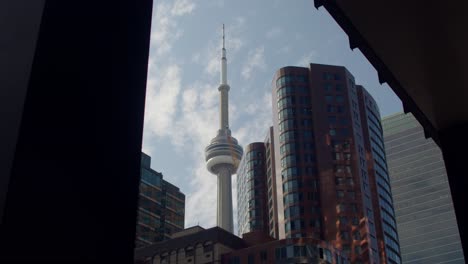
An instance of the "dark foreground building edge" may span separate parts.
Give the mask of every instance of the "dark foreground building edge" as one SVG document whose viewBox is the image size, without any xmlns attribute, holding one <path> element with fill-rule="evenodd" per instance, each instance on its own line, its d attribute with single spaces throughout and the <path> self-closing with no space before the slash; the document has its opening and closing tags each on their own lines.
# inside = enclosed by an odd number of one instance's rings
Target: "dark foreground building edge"
<svg viewBox="0 0 468 264">
<path fill-rule="evenodd" d="M 0 142 L 0 263 L 133 263 L 138 190 L 140 165 L 152 6 L 152 0 L 132 1 L 82 1 L 76 2 L 44 0 L 40 1 L 8 0 L 0 2 L 0 29 L 2 33 L 0 93 L 0 119 L 2 123 Z"/>
</svg>

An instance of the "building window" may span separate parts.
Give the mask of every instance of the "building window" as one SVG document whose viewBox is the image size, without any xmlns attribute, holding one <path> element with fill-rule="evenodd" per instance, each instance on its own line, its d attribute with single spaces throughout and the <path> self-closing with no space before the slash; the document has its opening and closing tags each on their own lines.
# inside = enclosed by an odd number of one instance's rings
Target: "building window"
<svg viewBox="0 0 468 264">
<path fill-rule="evenodd" d="M 345 182 L 343 177 L 336 177 L 335 180 L 336 185 L 343 185 Z"/>
<path fill-rule="evenodd" d="M 328 116 L 328 123 L 331 124 L 336 124 L 337 119 L 336 116 Z"/>
<path fill-rule="evenodd" d="M 280 148 L 280 152 L 281 154 L 295 152 L 296 148 L 294 143 L 287 143 L 283 145 Z"/>
<path fill-rule="evenodd" d="M 349 232 L 345 231 L 341 231 L 340 234 L 340 238 L 343 240 L 350 240 L 350 236 Z"/>
<path fill-rule="evenodd" d="M 290 167 L 288 168 L 283 170 L 282 173 L 282 178 L 283 180 L 288 179 L 294 177 L 296 177 L 298 174 L 298 169 L 295 167 Z"/>
<path fill-rule="evenodd" d="M 346 216 L 339 216 L 338 218 L 340 226 L 341 225 L 346 225 L 348 224 L 348 220 Z"/>
<path fill-rule="evenodd" d="M 281 143 L 287 141 L 294 140 L 295 136 L 294 131 L 287 131 L 283 133 L 280 136 L 280 141 Z"/>
<path fill-rule="evenodd" d="M 327 112 L 331 113 L 336 112 L 336 110 L 334 106 L 332 105 L 327 105 Z"/>
<path fill-rule="evenodd" d="M 308 76 L 304 75 L 297 75 L 296 77 L 295 75 L 295 80 L 300 83 L 307 83 L 308 79 Z"/>
<path fill-rule="evenodd" d="M 342 252 L 343 252 L 347 255 L 349 256 L 350 254 L 350 246 L 348 245 L 343 245 L 342 248 Z"/>
<path fill-rule="evenodd" d="M 311 104 L 311 100 L 309 96 L 300 96 L 298 99 L 298 100 L 300 104 L 309 105 Z"/>
<path fill-rule="evenodd" d="M 260 254 L 260 258 L 262 261 L 266 261 L 267 259 L 267 252 L 265 251 L 261 251 Z"/>
<path fill-rule="evenodd" d="M 299 190 L 297 189 L 301 187 L 299 182 L 297 181 L 299 180 L 291 180 L 284 183 L 283 184 L 283 193 Z"/>
<path fill-rule="evenodd" d="M 207 242 L 203 245 L 203 249 L 204 253 L 210 252 L 213 251 L 213 243 L 209 241 Z"/>
<path fill-rule="evenodd" d="M 286 167 L 290 167 L 288 166 L 295 165 L 296 163 L 296 156 L 294 155 L 289 155 L 287 156 L 282 158 L 281 161 L 281 167 L 285 168 Z"/>
<path fill-rule="evenodd" d="M 343 149 L 348 150 L 350 149 L 350 142 L 348 141 L 344 141 L 343 144 Z"/>
<path fill-rule="evenodd" d="M 254 255 L 253 254 L 249 254 L 248 257 L 248 264 L 254 264 Z"/>
<path fill-rule="evenodd" d="M 316 192 L 308 192 L 307 195 L 308 200 L 312 200 L 313 201 L 318 200 L 318 193 Z"/>
<path fill-rule="evenodd" d="M 326 95 L 325 98 L 326 102 L 329 103 L 333 102 L 333 96 L 331 95 Z"/>
<path fill-rule="evenodd" d="M 339 103 L 343 103 L 344 101 L 344 97 L 341 95 L 337 95 L 336 97 L 336 101 Z"/>
<path fill-rule="evenodd" d="M 312 120 L 310 119 L 303 119 L 302 121 L 302 125 L 305 127 L 311 127 L 312 125 Z"/>
<path fill-rule="evenodd" d="M 353 234 L 353 239 L 356 240 L 361 240 L 361 236 L 359 231 L 355 231 Z"/>
<path fill-rule="evenodd" d="M 295 104 L 295 98 L 291 96 L 289 96 L 278 100 L 277 104 L 278 108 L 278 109 L 282 109 L 283 107 L 287 107 Z"/>
<path fill-rule="evenodd" d="M 279 131 L 281 132 L 286 130 L 290 130 L 296 128 L 296 121 L 291 119 L 288 119 L 280 123 L 279 127 Z"/>
<path fill-rule="evenodd" d="M 340 80 L 341 79 L 340 75 L 335 73 L 334 76 L 334 80 Z"/>
<path fill-rule="evenodd" d="M 353 111 L 353 114 L 356 120 L 359 120 L 359 114 L 355 111 Z"/>
<path fill-rule="evenodd" d="M 351 153 L 344 153 L 344 159 L 347 160 L 351 160 Z"/>
<path fill-rule="evenodd" d="M 357 245 L 356 245 L 354 249 L 355 253 L 355 254 L 360 255 L 361 253 L 361 247 Z"/>
<path fill-rule="evenodd" d="M 289 84 L 293 82 L 294 79 L 293 76 L 287 75 L 281 77 L 277 80 L 276 84 L 278 88 L 279 87 L 286 85 L 284 84 Z"/>
<path fill-rule="evenodd" d="M 240 264 L 240 258 L 237 256 L 235 256 L 231 258 L 230 264 Z"/>
<path fill-rule="evenodd" d="M 303 136 L 304 134 L 304 139 L 310 139 L 314 136 L 313 135 L 312 131 L 306 130 L 305 132 L 304 130 Z"/>
<path fill-rule="evenodd" d="M 320 219 L 318 218 L 313 218 L 315 219 L 310 219 L 309 226 L 317 228 L 320 228 Z"/>
<path fill-rule="evenodd" d="M 336 129 L 330 129 L 329 132 L 330 136 L 336 136 Z"/>
<path fill-rule="evenodd" d="M 194 248 L 190 246 L 191 247 L 187 247 L 185 250 L 185 256 L 188 257 L 194 256 Z"/>
<path fill-rule="evenodd" d="M 351 173 L 351 166 L 349 165 L 345 165 L 344 168 L 346 173 Z"/>
<path fill-rule="evenodd" d="M 309 142 L 305 142 L 303 145 L 304 149 L 307 150 L 313 150 L 314 148 L 314 144 L 313 144 Z"/>
<path fill-rule="evenodd" d="M 313 155 L 309 154 L 305 154 L 307 155 L 304 155 L 304 160 L 307 164 L 308 163 L 314 162 L 314 158 Z"/>
<path fill-rule="evenodd" d="M 280 98 L 287 94 L 290 94 L 294 92 L 294 87 L 288 86 L 284 87 L 283 87 L 277 90 L 277 97 Z"/>
<path fill-rule="evenodd" d="M 331 147 L 332 145 L 333 149 L 338 151 L 340 149 L 341 141 L 332 140 L 331 143 Z"/>
<path fill-rule="evenodd" d="M 336 152 L 333 152 L 332 155 L 332 159 L 335 160 L 341 160 L 341 156 L 340 153 Z"/>
<path fill-rule="evenodd" d="M 337 84 L 335 89 L 336 89 L 337 92 L 339 92 L 343 90 L 343 85 L 341 84 Z"/>
<path fill-rule="evenodd" d="M 303 213 L 304 210 L 303 207 L 300 207 L 296 205 L 294 206 L 289 207 L 284 210 L 284 215 L 285 219 L 294 217 L 298 216 Z"/>
<path fill-rule="evenodd" d="M 332 73 L 324 72 L 323 75 L 323 79 L 326 80 L 333 80 L 334 77 Z"/>
<path fill-rule="evenodd" d="M 336 173 L 340 173 L 344 171 L 343 168 L 343 166 L 339 165 L 335 165 L 334 168 L 334 172 Z"/>
<path fill-rule="evenodd" d="M 288 193 L 290 194 L 286 194 L 283 198 L 284 206 L 286 206 L 297 203 L 301 201 L 302 201 L 302 193 Z"/>
<path fill-rule="evenodd" d="M 342 190 L 337 190 L 336 193 L 338 198 L 344 198 L 345 194 L 344 196 L 344 191 Z"/>
<path fill-rule="evenodd" d="M 324 86 L 324 90 L 328 92 L 331 92 L 332 91 L 332 87 L 333 87 L 331 83 L 325 83 Z"/>
<path fill-rule="evenodd" d="M 344 212 L 345 210 L 345 205 L 341 203 L 337 205 L 336 204 L 336 209 L 337 213 Z"/>
<path fill-rule="evenodd" d="M 350 136 L 350 130 L 347 128 L 343 128 L 342 130 L 341 128 L 341 133 L 343 137 L 347 137 Z"/>
<path fill-rule="evenodd" d="M 296 112 L 294 108 L 286 108 L 279 111 L 278 116 L 279 120 L 284 120 L 282 119 L 290 118 L 294 117 Z"/>
<path fill-rule="evenodd" d="M 349 125 L 349 121 L 348 118 L 342 117 L 344 118 L 340 118 L 340 124 L 343 125 Z"/>
<path fill-rule="evenodd" d="M 302 114 L 307 116 L 312 115 L 312 109 L 309 107 L 304 107 L 302 110 Z"/>
</svg>

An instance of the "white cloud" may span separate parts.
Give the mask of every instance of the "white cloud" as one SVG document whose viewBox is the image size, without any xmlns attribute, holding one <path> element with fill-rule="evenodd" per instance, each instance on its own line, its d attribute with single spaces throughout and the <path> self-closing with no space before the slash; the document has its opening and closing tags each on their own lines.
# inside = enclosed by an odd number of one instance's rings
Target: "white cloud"
<svg viewBox="0 0 468 264">
<path fill-rule="evenodd" d="M 285 45 L 287 46 L 284 46 L 277 50 L 277 53 L 289 53 L 291 51 L 291 47 L 289 45 Z"/>
<path fill-rule="evenodd" d="M 152 19 L 151 46 L 155 53 L 151 55 L 161 56 L 168 53 L 171 49 L 174 42 L 181 37 L 182 31 L 177 25 L 176 18 L 191 13 L 195 8 L 195 3 L 190 0 L 177 0 L 169 3 L 159 0 L 154 8 L 154 13 Z"/>
<path fill-rule="evenodd" d="M 198 63 L 196 64 L 200 63 L 201 57 L 201 56 L 200 52 L 197 52 L 193 53 L 191 60 L 194 63 Z"/>
<path fill-rule="evenodd" d="M 209 0 L 211 1 L 206 1 L 206 3 L 208 6 L 212 6 L 216 7 L 221 8 L 225 6 L 225 0 Z"/>
<path fill-rule="evenodd" d="M 257 48 L 254 50 L 249 51 L 246 62 L 242 69 L 241 75 L 242 75 L 245 80 L 250 79 L 254 70 L 264 70 L 266 69 L 266 65 L 264 55 L 264 46 Z"/>
<path fill-rule="evenodd" d="M 270 39 L 280 36 L 282 32 L 282 29 L 278 27 L 274 27 L 272 28 L 266 33 L 266 37 Z"/>
<path fill-rule="evenodd" d="M 308 67 L 309 64 L 315 62 L 313 61 L 317 59 L 317 53 L 316 51 L 312 51 L 304 55 L 300 58 L 299 59 L 296 64 L 297 66 Z"/>
<path fill-rule="evenodd" d="M 191 13 L 195 8 L 195 3 L 190 0 L 175 0 L 171 12 L 172 15 L 179 16 Z"/>
<path fill-rule="evenodd" d="M 159 136 L 163 136 L 167 135 L 169 129 L 173 118 L 175 114 L 177 105 L 177 101 L 181 87 L 181 69 L 176 65 L 170 65 L 165 69 L 163 69 L 155 75 L 151 76 L 147 83 L 147 89 L 145 113 L 145 129 Z"/>
<path fill-rule="evenodd" d="M 216 48 L 213 44 L 211 48 L 205 51 L 206 57 L 207 58 L 205 66 L 205 73 L 206 73 L 211 76 L 219 75 L 220 73 L 221 50 L 221 48 Z"/>
<path fill-rule="evenodd" d="M 187 156 L 190 161 L 187 165 L 186 173 L 179 175 L 188 183 L 185 189 L 186 199 L 186 209 L 185 218 L 187 227 L 199 224 L 206 227 L 214 226 L 216 219 L 216 176 L 211 174 L 206 170 L 204 158 L 204 148 L 215 135 L 218 128 L 218 93 L 216 83 L 203 83 L 197 82 L 180 90 L 180 74 L 173 65 L 165 72 L 161 73 L 162 78 L 149 81 L 149 83 L 157 83 L 161 89 L 148 89 L 145 121 L 145 133 L 153 132 L 153 136 L 169 140 L 174 148 L 178 150 L 182 155 Z M 151 153 L 151 149 L 144 149 Z"/>
<path fill-rule="evenodd" d="M 250 143 L 259 141 L 263 141 L 267 133 L 269 128 L 272 124 L 271 92 L 266 92 L 258 99 L 255 97 L 248 98 L 249 102 L 246 107 L 242 108 L 242 114 L 248 116 L 249 122 L 245 123 L 234 132 L 233 133 L 237 138 L 241 144 L 246 145 Z"/>
<path fill-rule="evenodd" d="M 186 228 L 198 224 L 199 224 L 205 227 L 211 227 L 216 225 L 216 214 L 217 180 L 215 175 L 210 174 L 207 170 L 204 162 L 200 161 L 195 164 L 193 172 L 194 172 L 193 179 L 191 183 L 192 187 L 195 191 L 190 193 L 186 200 L 186 213 L 185 218 Z"/>
</svg>

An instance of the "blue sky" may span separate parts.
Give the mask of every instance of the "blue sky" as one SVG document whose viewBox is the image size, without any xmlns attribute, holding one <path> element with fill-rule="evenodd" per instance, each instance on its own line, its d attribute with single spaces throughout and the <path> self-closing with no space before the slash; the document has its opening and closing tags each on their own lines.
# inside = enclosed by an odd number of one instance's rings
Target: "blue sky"
<svg viewBox="0 0 468 264">
<path fill-rule="evenodd" d="M 143 151 L 152 157 L 152 168 L 163 173 L 165 179 L 181 188 L 186 195 L 186 227 L 198 224 L 204 227 L 213 227 L 216 222 L 216 177 L 207 172 L 204 163 L 204 148 L 215 135 L 218 128 L 218 91 L 220 63 L 221 29 L 223 22 L 226 27 L 226 39 L 228 66 L 228 82 L 230 86 L 230 125 L 234 135 L 241 145 L 264 140 L 268 128 L 272 123 L 271 99 L 272 79 L 276 70 L 285 66 L 305 66 L 309 63 L 344 65 L 354 76 L 357 83 L 363 85 L 378 102 L 383 117 L 402 110 L 401 102 L 388 86 L 379 84 L 376 71 L 358 49 L 352 51 L 349 47 L 347 36 L 324 8 L 314 9 L 313 0 L 235 1 L 213 0 L 159 0 L 154 2 L 143 143 Z M 236 208 L 236 179 L 234 175 L 233 180 L 233 201 Z M 235 225 L 237 215 L 235 210 L 234 215 Z"/>
</svg>

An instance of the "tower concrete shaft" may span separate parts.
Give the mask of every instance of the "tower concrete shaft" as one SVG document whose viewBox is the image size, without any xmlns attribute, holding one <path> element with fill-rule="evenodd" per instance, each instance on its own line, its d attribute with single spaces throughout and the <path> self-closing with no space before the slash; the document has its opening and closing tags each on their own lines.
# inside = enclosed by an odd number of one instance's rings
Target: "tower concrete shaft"
<svg viewBox="0 0 468 264">
<path fill-rule="evenodd" d="M 231 172 L 228 166 L 224 166 L 219 169 L 217 176 L 218 185 L 217 200 L 218 200 L 217 207 L 217 225 L 228 231 L 232 233 L 234 232 L 233 227 L 233 216 L 232 195 L 232 191 Z"/>
<path fill-rule="evenodd" d="M 231 136 L 231 132 L 229 126 L 228 101 L 228 95 L 230 88 L 227 82 L 227 65 L 224 30 L 223 24 L 223 42 L 221 64 L 221 72 L 220 76 L 221 82 L 218 88 L 220 95 L 220 126 L 217 135 L 205 149 L 205 156 L 208 170 L 217 176 L 217 225 L 233 234 L 233 217 L 232 190 L 231 175 L 236 172 L 240 160 L 242 156 L 242 147 L 238 145 L 237 140 Z"/>
</svg>

